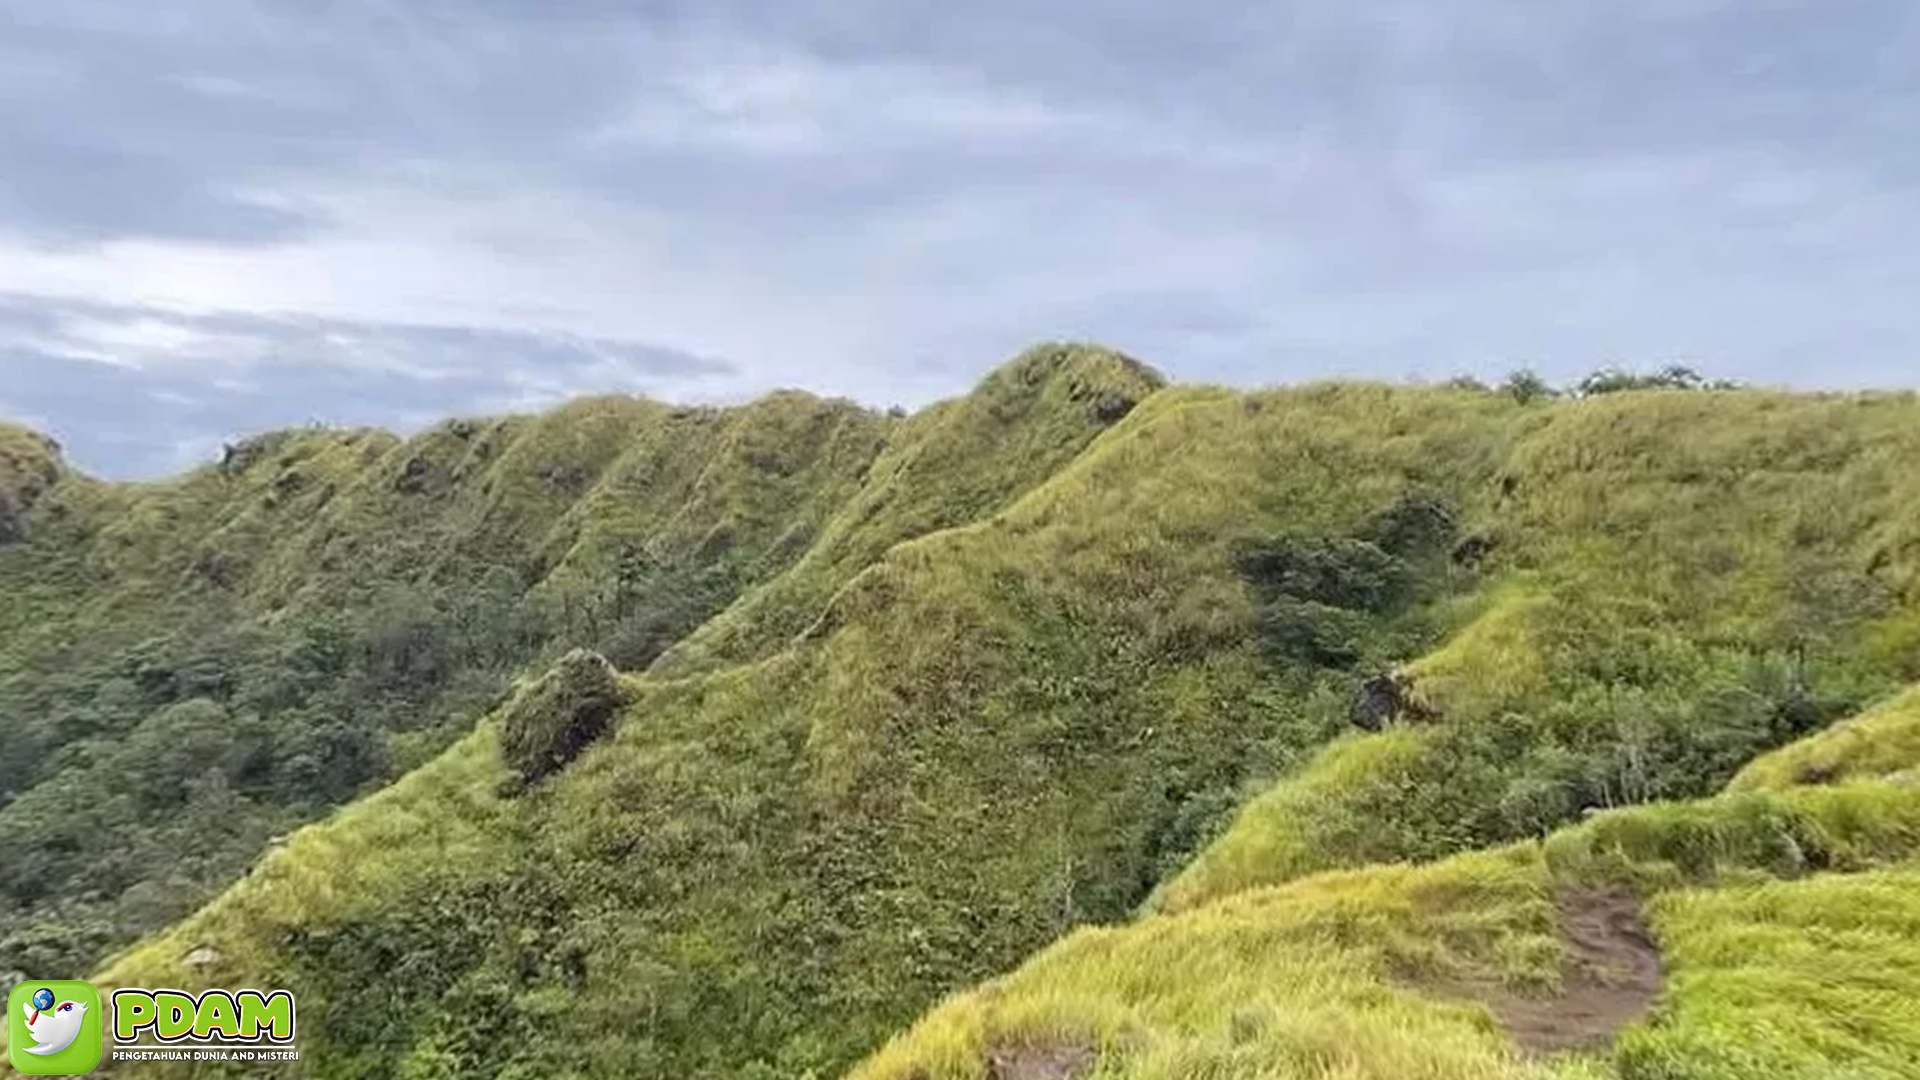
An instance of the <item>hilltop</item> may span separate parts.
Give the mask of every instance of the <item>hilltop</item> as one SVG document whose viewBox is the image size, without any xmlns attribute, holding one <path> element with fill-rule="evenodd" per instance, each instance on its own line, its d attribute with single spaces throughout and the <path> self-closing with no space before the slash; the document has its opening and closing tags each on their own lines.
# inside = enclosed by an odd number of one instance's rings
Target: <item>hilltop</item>
<svg viewBox="0 0 1920 1080">
<path fill-rule="evenodd" d="M 36 432 L 0 422 L 0 543 L 16 542 L 24 538 L 24 519 L 37 501 L 60 477 L 64 468 L 59 447 L 50 439 Z"/>
<path fill-rule="evenodd" d="M 41 839 L 0 884 L 19 914 L 0 964 L 102 958 L 98 984 L 293 988 L 301 1004 L 302 1075 L 977 1078 L 1100 1076 L 1740 1076 L 1913 1061 L 1920 1032 L 1847 997 L 1893 987 L 1916 924 L 1901 898 L 1916 841 L 1910 687 L 1920 671 L 1920 404 L 1904 394 L 1805 395 L 1619 378 L 1561 398 L 1533 386 L 1317 384 L 1250 393 L 1173 385 L 1124 355 L 1053 345 L 1020 356 L 965 397 L 901 418 L 789 393 L 731 412 L 605 398 L 539 417 L 453 422 L 408 442 L 369 432 L 287 432 L 237 447 L 226 463 L 163 485 L 121 488 L 45 466 L 19 541 L 0 548 L 0 582 L 33 599 L 0 626 L 0 704 L 11 787 L 0 825 Z M 1638 971 L 1621 1022 L 1651 1007 L 1654 1025 L 1569 1059 L 1521 1056 L 1550 995 L 1584 992 L 1587 945 Z M 1837 1033 L 1731 1042 L 1715 1025 L 1765 1013 L 1761 984 Z M 200 845 L 199 874 L 162 906 L 144 870 L 174 845 Z M 1809 975 L 1799 938 L 1860 942 L 1839 983 Z M 315 769 L 315 733 L 346 722 L 368 750 Z M 1722 975 L 1737 928 L 1765 971 Z M 124 814 L 84 833 L 64 823 L 101 800 Z M 251 866 L 268 833 L 305 824 Z"/>
</svg>

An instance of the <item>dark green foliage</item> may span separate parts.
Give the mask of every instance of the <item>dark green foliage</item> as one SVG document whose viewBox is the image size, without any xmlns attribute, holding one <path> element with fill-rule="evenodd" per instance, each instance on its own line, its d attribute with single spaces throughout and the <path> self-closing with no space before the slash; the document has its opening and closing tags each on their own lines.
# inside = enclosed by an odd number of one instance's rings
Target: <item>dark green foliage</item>
<svg viewBox="0 0 1920 1080">
<path fill-rule="evenodd" d="M 45 436 L 0 422 L 0 546 L 27 539 L 27 516 L 34 505 L 56 482 L 64 471 L 58 445 Z"/>
<path fill-rule="evenodd" d="M 1369 613 L 1387 610 L 1406 592 L 1411 579 L 1404 563 L 1370 541 L 1335 537 L 1287 537 L 1258 545 L 1243 559 L 1243 570 L 1258 589 L 1270 596 Z"/>
<path fill-rule="evenodd" d="M 1399 559 L 1415 561 L 1432 559 L 1449 550 L 1457 531 L 1455 513 L 1443 500 L 1426 491 L 1412 490 L 1404 493 L 1387 509 L 1363 524 L 1359 535 Z"/>
<path fill-rule="evenodd" d="M 1454 514 L 1443 501 L 1427 491 L 1409 490 L 1359 525 L 1350 536 L 1286 535 L 1241 546 L 1238 566 L 1260 598 L 1259 622 L 1269 651 L 1277 658 L 1325 668 L 1348 668 L 1365 660 L 1376 665 L 1413 654 L 1420 644 L 1419 618 L 1404 618 L 1415 605 L 1438 598 L 1445 590 L 1445 568 L 1457 529 Z"/>
<path fill-rule="evenodd" d="M 1541 376 L 1530 370 L 1520 370 L 1511 374 L 1504 380 L 1499 388 L 1500 392 L 1522 405 L 1528 404 L 1557 396 L 1555 391 Z"/>
<path fill-rule="evenodd" d="M 504 759 L 529 785 L 569 763 L 588 744 L 602 735 L 623 699 L 615 671 L 605 658 L 578 648 L 565 655 L 535 683 L 519 692 L 502 712 L 500 742 Z"/>
</svg>

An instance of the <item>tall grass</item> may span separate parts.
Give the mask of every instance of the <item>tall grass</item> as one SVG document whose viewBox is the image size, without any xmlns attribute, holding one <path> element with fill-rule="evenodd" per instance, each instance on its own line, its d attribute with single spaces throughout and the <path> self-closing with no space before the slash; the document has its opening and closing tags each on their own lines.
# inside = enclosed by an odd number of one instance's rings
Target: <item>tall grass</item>
<svg viewBox="0 0 1920 1080">
<path fill-rule="evenodd" d="M 1735 796 L 1617 811 L 1547 839 L 1433 862 L 1332 872 L 1245 891 L 1192 910 L 1074 934 L 1012 973 L 950 1000 L 851 1072 L 848 1080 L 978 1080 L 991 1060 L 1036 1048 L 1086 1047 L 1097 1055 L 1094 1077 L 1234 1078 L 1622 1077 L 1901 1076 L 1920 1053 L 1920 1031 L 1906 1006 L 1920 982 L 1913 955 L 1920 916 L 1912 862 L 1920 852 L 1920 793 L 1871 783 L 1818 792 Z M 1485 1009 L 1451 988 L 1500 986 L 1509 994 L 1551 997 L 1559 988 L 1563 949 L 1555 927 L 1554 896 L 1622 886 L 1644 895 L 1670 977 L 1653 1013 L 1609 1047 L 1548 1059 L 1524 1058 Z M 1822 863 L 1866 870 L 1850 875 L 1809 872 L 1809 856 Z M 1871 843 L 1853 831 L 1870 819 Z"/>
<path fill-rule="evenodd" d="M 1324 384 L 1249 394 L 1169 386 L 1110 353 L 1068 349 L 1025 356 L 968 399 L 874 429 L 827 408 L 786 417 L 771 448 L 742 431 L 683 432 L 726 460 L 793 462 L 873 461 L 840 502 L 749 483 L 682 504 L 712 510 L 652 526 L 691 549 L 783 551 L 782 513 L 820 524 L 809 549 L 639 677 L 614 732 L 507 807 L 493 803 L 485 727 L 460 751 L 471 814 L 421 822 L 412 844 L 470 853 L 478 875 L 447 874 L 440 858 L 362 862 L 376 837 L 330 822 L 304 890 L 350 896 L 356 866 L 381 867 L 365 902 L 287 912 L 218 907 L 168 932 L 169 949 L 219 925 L 250 977 L 272 976 L 323 1001 L 376 982 L 406 944 L 413 988 L 374 1018 L 328 1011 L 309 1029 L 313 1075 L 796 1076 L 837 1074 L 948 993 L 982 982 L 861 1068 L 860 1077 L 983 1077 L 988 1055 L 1039 1041 L 1098 1049 L 1102 1076 L 1595 1076 L 1627 1062 L 1522 1060 L 1482 1009 L 1435 995 L 1461 981 L 1539 993 L 1558 971 L 1551 896 L 1572 882 L 1623 881 L 1649 895 L 1883 866 L 1911 854 L 1913 796 L 1891 783 L 1708 800 L 1749 758 L 1881 697 L 1912 677 L 1900 644 L 1920 550 L 1912 461 L 1920 458 L 1920 406 L 1905 398 L 1653 393 L 1530 405 L 1475 390 Z M 704 486 L 660 464 L 663 447 L 611 420 L 577 508 L 540 541 L 558 569 L 603 558 L 627 500 Z M 1443 506 L 1453 539 L 1484 541 L 1492 554 L 1473 565 L 1388 541 L 1380 525 L 1408 505 Z M 1363 678 L 1401 666 L 1418 715 L 1379 735 L 1348 734 L 1347 711 Z M 160 950 L 134 953 L 115 977 L 177 976 Z M 1248 550 L 1299 556 L 1284 574 L 1249 572 Z"/>
</svg>

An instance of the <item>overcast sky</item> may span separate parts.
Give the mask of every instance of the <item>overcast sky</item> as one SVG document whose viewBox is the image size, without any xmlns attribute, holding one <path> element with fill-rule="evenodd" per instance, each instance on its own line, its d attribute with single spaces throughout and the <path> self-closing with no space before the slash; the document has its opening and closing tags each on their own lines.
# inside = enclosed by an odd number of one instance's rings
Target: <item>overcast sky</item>
<svg viewBox="0 0 1920 1080">
<path fill-rule="evenodd" d="M 162 474 L 213 455 L 222 436 L 311 419 L 413 428 L 447 414 L 536 407 L 574 393 L 619 390 L 683 400 L 730 400 L 783 385 L 910 407 L 964 390 L 992 365 L 1040 338 L 1094 338 L 1139 355 L 1176 378 L 1254 385 L 1336 374 L 1435 379 L 1531 366 L 1564 380 L 1606 363 L 1690 362 L 1715 376 L 1807 385 L 1919 384 L 1920 4 L 1670 0 L 1225 0 L 1181 5 L 1157 0 L 0 0 L 0 415 L 52 430 L 81 464 L 116 477 Z"/>
</svg>

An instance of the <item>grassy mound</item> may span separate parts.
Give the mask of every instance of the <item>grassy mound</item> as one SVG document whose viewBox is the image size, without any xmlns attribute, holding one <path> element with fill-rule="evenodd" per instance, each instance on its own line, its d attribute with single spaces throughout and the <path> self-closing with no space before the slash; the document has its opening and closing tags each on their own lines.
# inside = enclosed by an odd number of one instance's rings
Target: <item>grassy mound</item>
<svg viewBox="0 0 1920 1080">
<path fill-rule="evenodd" d="M 570 763 L 587 745 L 600 736 L 623 700 L 615 671 L 602 656 L 577 649 L 563 657 L 543 678 L 523 690 L 501 711 L 500 742 L 503 757 L 527 785 L 536 782 Z"/>
</svg>

